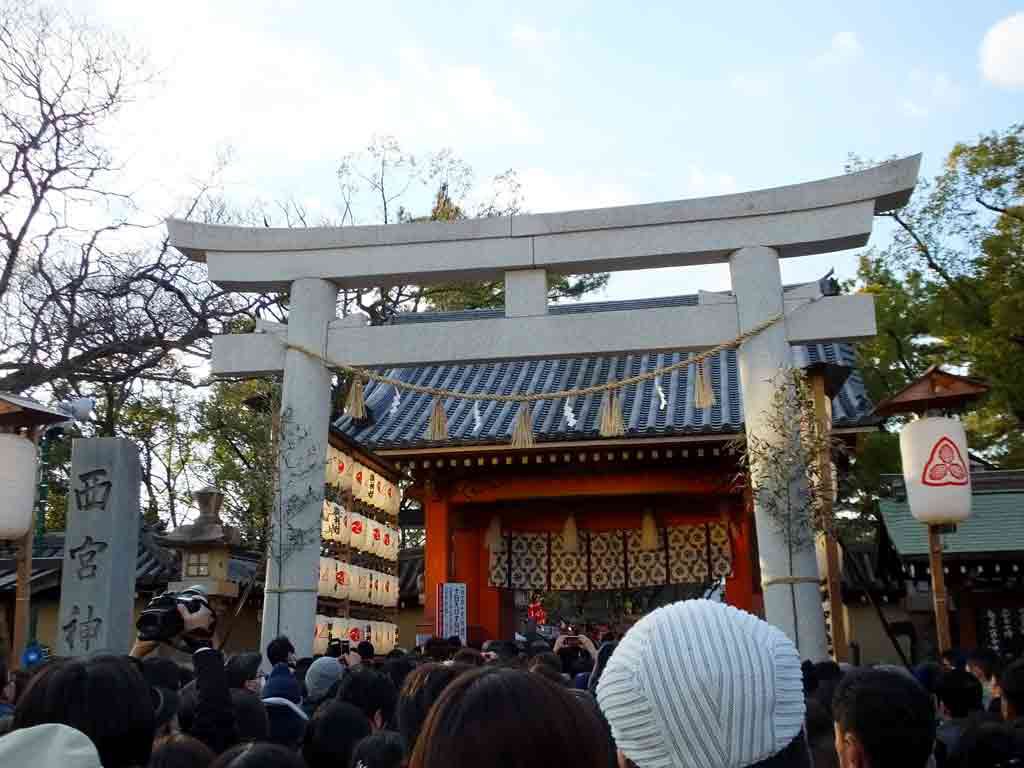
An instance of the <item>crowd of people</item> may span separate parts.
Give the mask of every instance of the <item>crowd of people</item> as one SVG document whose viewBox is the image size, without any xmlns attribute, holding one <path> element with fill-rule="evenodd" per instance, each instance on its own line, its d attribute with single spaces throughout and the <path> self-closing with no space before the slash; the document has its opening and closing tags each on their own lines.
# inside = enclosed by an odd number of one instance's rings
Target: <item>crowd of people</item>
<svg viewBox="0 0 1024 768">
<path fill-rule="evenodd" d="M 195 641 L 188 666 L 156 652 L 158 643 L 138 641 L 129 656 L 108 655 L 50 660 L 31 672 L 0 670 L 5 681 L 0 712 L 0 766 L 83 768 L 655 768 L 1008 768 L 1024 765 L 1024 659 L 1007 663 L 989 651 L 949 654 L 911 670 L 901 667 L 852 668 L 832 662 L 804 663 L 785 634 L 755 616 L 719 603 L 694 599 L 656 609 L 620 637 L 565 633 L 554 643 L 489 642 L 477 649 L 437 637 L 410 653 L 396 650 L 381 660 L 368 642 L 351 650 L 334 641 L 323 658 L 298 659 L 288 637 L 278 637 L 263 652 L 241 653 L 226 660 L 220 651 Z"/>
</svg>

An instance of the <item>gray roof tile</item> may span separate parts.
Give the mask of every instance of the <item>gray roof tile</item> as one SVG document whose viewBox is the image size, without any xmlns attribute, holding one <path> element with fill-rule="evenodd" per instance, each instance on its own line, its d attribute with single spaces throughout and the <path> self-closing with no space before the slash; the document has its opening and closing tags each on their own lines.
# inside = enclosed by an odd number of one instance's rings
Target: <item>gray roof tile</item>
<svg viewBox="0 0 1024 768">
<path fill-rule="evenodd" d="M 615 356 L 407 367 L 388 370 L 388 375 L 410 383 L 473 393 L 535 393 L 599 384 L 659 368 L 685 358 L 690 353 L 635 353 Z M 694 434 L 737 433 L 742 429 L 743 417 L 736 352 L 728 349 L 710 359 L 710 373 L 717 401 L 711 409 L 697 409 L 694 403 L 693 368 L 674 370 L 661 381 L 667 402 L 662 410 L 654 380 L 622 389 L 622 408 L 628 437 L 658 437 Z M 397 408 L 392 409 L 396 392 L 393 386 L 371 383 L 364 389 L 369 418 L 361 424 L 343 416 L 333 426 L 371 449 L 403 448 L 430 445 L 424 438 L 433 401 L 429 395 L 402 392 Z M 509 441 L 519 405 L 495 401 L 479 402 L 479 426 L 472 401 L 449 398 L 444 402 L 449 424 L 449 439 L 444 445 L 499 444 Z M 570 405 L 577 421 L 571 428 L 564 414 L 565 400 L 545 400 L 534 404 L 533 421 L 537 441 L 567 441 L 597 438 L 601 395 L 579 397 Z M 868 423 L 872 407 L 859 372 L 853 371 L 832 404 L 835 426 L 852 426 Z M 793 347 L 793 363 L 801 367 L 823 361 L 851 367 L 856 363 L 853 346 L 843 342 Z M 696 305 L 696 295 L 663 299 L 551 306 L 552 315 L 589 311 L 629 310 L 642 307 Z M 472 311 L 399 315 L 393 323 L 453 321 L 502 316 L 501 310 Z"/>
</svg>

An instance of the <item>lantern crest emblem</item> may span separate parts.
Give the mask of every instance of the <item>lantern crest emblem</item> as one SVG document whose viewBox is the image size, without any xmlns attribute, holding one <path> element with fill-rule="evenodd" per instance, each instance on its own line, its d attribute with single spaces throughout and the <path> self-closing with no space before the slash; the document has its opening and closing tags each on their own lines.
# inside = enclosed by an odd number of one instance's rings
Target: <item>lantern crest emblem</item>
<svg viewBox="0 0 1024 768">
<path fill-rule="evenodd" d="M 954 485 L 968 485 L 968 472 L 958 447 L 954 441 L 947 436 L 942 436 L 934 444 L 922 471 L 921 483 L 934 487 Z"/>
</svg>

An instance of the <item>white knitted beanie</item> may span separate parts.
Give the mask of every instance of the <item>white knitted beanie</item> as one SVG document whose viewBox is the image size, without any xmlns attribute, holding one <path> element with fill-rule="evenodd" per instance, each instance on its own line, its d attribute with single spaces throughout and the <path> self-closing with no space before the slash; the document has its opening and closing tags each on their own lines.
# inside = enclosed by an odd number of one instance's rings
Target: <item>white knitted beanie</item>
<svg viewBox="0 0 1024 768">
<path fill-rule="evenodd" d="M 599 680 L 597 700 L 609 723 L 618 748 L 640 768 L 743 768 L 783 750 L 802 729 L 805 709 L 800 660 L 795 646 L 781 631 L 750 614 L 727 605 L 705 600 L 688 600 L 662 607 L 644 617 L 629 631 L 614 652 Z"/>
</svg>

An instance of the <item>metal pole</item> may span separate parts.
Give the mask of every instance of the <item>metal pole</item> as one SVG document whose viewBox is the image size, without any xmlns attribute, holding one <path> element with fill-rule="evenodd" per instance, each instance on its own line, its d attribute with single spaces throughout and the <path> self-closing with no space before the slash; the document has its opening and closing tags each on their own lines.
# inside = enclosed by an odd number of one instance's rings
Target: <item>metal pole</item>
<svg viewBox="0 0 1024 768">
<path fill-rule="evenodd" d="M 952 648 L 947 605 L 947 596 L 944 577 L 942 533 L 940 526 L 928 525 L 929 556 L 935 617 L 938 643 L 940 653 Z"/>
</svg>

